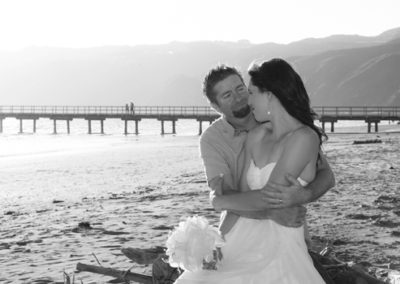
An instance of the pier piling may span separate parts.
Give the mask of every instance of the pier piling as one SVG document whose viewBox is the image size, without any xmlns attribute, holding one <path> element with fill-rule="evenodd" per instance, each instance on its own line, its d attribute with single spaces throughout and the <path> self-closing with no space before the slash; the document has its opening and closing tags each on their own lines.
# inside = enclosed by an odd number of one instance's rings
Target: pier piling
<svg viewBox="0 0 400 284">
<path fill-rule="evenodd" d="M 33 133 L 36 133 L 36 119 L 33 119 Z"/>
<path fill-rule="evenodd" d="M 57 120 L 55 119 L 53 119 L 53 134 L 57 134 Z"/>
<path fill-rule="evenodd" d="M 161 120 L 161 135 L 164 135 L 165 134 L 164 127 L 164 120 Z"/>
<path fill-rule="evenodd" d="M 198 135 L 201 135 L 202 133 L 202 120 L 199 120 L 199 130 Z"/>
<path fill-rule="evenodd" d="M 176 134 L 176 126 L 175 128 L 176 121 L 174 120 L 172 120 L 172 134 Z"/>
<path fill-rule="evenodd" d="M 88 121 L 88 134 L 92 134 L 91 120 L 89 118 Z"/>
<path fill-rule="evenodd" d="M 139 128 L 138 123 L 139 125 L 139 120 L 135 120 L 135 134 L 138 135 L 139 133 Z"/>
</svg>

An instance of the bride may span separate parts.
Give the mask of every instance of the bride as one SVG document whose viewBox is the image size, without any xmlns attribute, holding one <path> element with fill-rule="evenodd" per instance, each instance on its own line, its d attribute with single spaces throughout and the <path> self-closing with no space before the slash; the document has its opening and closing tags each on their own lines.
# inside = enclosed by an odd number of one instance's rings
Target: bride
<svg viewBox="0 0 400 284">
<path fill-rule="evenodd" d="M 245 147 L 246 155 L 246 163 L 241 179 L 241 188 L 248 189 L 239 193 L 227 195 L 217 192 L 212 201 L 215 208 L 222 210 L 245 210 L 250 211 L 263 209 L 264 203 L 261 197 L 266 193 L 260 190 L 268 182 L 288 184 L 285 175 L 289 174 L 296 177 L 303 186 L 312 181 L 315 175 L 323 133 L 314 123 L 314 113 L 310 107 L 309 98 L 301 78 L 287 62 L 281 59 L 272 59 L 261 64 L 252 66 L 249 70 L 250 80 L 249 85 L 250 103 L 255 119 L 262 123 L 250 132 L 247 138 Z M 248 284 L 275 283 L 325 283 L 314 267 L 312 260 L 308 253 L 304 235 L 304 225 L 296 228 L 283 226 L 272 220 L 257 220 L 240 217 L 234 226 L 225 236 L 225 244 L 222 248 L 222 259 L 217 270 L 185 271 L 175 283 L 244 283 Z"/>
</svg>

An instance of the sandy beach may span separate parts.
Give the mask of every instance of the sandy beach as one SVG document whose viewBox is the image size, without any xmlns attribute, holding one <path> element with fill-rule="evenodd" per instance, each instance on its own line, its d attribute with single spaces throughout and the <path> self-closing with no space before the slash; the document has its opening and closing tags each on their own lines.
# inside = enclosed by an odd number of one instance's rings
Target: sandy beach
<svg viewBox="0 0 400 284">
<path fill-rule="evenodd" d="M 105 283 L 112 278 L 85 272 L 74 273 L 77 262 L 97 265 L 96 257 L 103 266 L 124 269 L 132 268 L 135 272 L 150 274 L 151 267 L 133 264 L 119 251 L 124 247 L 134 247 L 147 248 L 164 244 L 170 229 L 184 217 L 197 214 L 207 217 L 213 224 L 217 224 L 219 214 L 214 212 L 208 202 L 208 191 L 198 150 L 198 136 L 135 137 L 127 138 L 103 137 L 109 142 L 66 151 L 57 151 L 19 157 L 1 157 L 0 162 L 0 268 L 0 283 L 63 283 L 63 272 L 75 277 L 76 283 Z M 336 187 L 332 189 L 319 200 L 308 205 L 308 219 L 311 236 L 317 246 L 332 245 L 334 254 L 342 260 L 362 263 L 376 274 L 391 269 L 400 270 L 400 150 L 400 133 L 391 131 L 400 129 L 394 126 L 385 132 L 370 134 L 330 134 L 324 149 L 336 176 Z M 353 144 L 354 140 L 365 140 L 380 139 L 383 143 Z M 78 229 L 79 222 L 89 222 L 92 229 Z"/>
</svg>

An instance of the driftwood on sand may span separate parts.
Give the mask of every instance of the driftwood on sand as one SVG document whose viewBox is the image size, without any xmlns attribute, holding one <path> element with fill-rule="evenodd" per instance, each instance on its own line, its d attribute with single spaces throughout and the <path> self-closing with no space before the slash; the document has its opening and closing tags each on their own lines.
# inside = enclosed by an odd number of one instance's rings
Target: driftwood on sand
<svg viewBox="0 0 400 284">
<path fill-rule="evenodd" d="M 382 143 L 382 140 L 380 139 L 371 139 L 369 140 L 355 140 L 354 139 L 353 144 L 365 144 L 378 143 Z"/>
<path fill-rule="evenodd" d="M 329 256 L 329 248 L 324 248 L 321 252 L 317 253 L 312 251 L 309 251 L 312 258 L 322 264 L 322 265 L 327 272 L 330 277 L 335 284 L 385 284 L 385 282 L 374 277 L 366 272 L 364 268 L 358 264 L 350 263 L 343 262 L 332 256 Z"/>
<path fill-rule="evenodd" d="M 136 263 L 141 264 L 151 264 L 161 255 L 165 254 L 165 248 L 160 246 L 156 246 L 155 248 L 142 249 L 127 247 L 129 248 L 122 248 L 121 250 L 124 255 Z"/>
<path fill-rule="evenodd" d="M 157 246 L 157 247 L 145 249 L 135 248 L 123 248 L 121 252 L 136 264 L 152 265 L 152 275 L 144 275 L 127 271 L 123 271 L 115 269 L 77 263 L 77 271 L 83 271 L 92 272 L 114 277 L 127 282 L 132 281 L 136 283 L 151 284 L 172 284 L 179 276 L 181 272 L 176 268 L 169 266 L 164 247 Z M 332 280 L 336 284 L 383 284 L 388 283 L 371 276 L 362 266 L 355 264 L 342 262 L 329 254 L 327 248 L 318 253 L 310 251 L 310 255 L 323 266 Z"/>
<path fill-rule="evenodd" d="M 113 277 L 123 280 L 134 281 L 138 283 L 148 284 L 152 284 L 153 283 L 152 278 L 151 276 L 144 275 L 127 271 L 123 271 L 115 269 L 102 267 L 100 266 L 91 265 L 80 263 L 78 263 L 76 269 L 79 271 L 83 271 L 95 273 Z"/>
</svg>

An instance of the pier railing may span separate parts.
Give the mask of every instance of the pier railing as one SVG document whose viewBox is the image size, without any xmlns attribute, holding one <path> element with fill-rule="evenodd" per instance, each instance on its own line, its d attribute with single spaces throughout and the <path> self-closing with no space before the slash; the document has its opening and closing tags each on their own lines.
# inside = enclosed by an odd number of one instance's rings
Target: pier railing
<svg viewBox="0 0 400 284">
<path fill-rule="evenodd" d="M 335 118 L 343 120 L 356 120 L 372 118 L 377 119 L 388 120 L 392 119 L 395 120 L 399 119 L 400 115 L 400 106 L 375 107 L 349 106 L 350 107 L 336 106 L 317 106 L 313 108 L 320 118 L 329 117 Z"/>
<path fill-rule="evenodd" d="M 183 115 L 215 116 L 216 112 L 208 106 L 135 106 L 133 110 L 125 108 L 124 106 L 0 106 L 0 113 L 7 114 L 51 114 L 88 115 L 92 114 L 101 115 L 126 115 L 124 114 L 147 115 Z"/>
<path fill-rule="evenodd" d="M 145 116 L 150 115 L 183 116 L 187 115 L 196 116 L 215 116 L 217 112 L 208 106 L 135 106 L 133 111 L 122 106 L 23 106 L 0 106 L 0 114 L 53 114 L 86 115 L 94 114 L 101 115 L 119 115 L 132 114 Z M 335 117 L 339 119 L 361 119 L 371 117 L 385 119 L 398 119 L 400 116 L 400 106 L 376 107 L 350 106 L 348 107 L 338 106 L 317 106 L 312 107 L 319 117 Z"/>
</svg>

